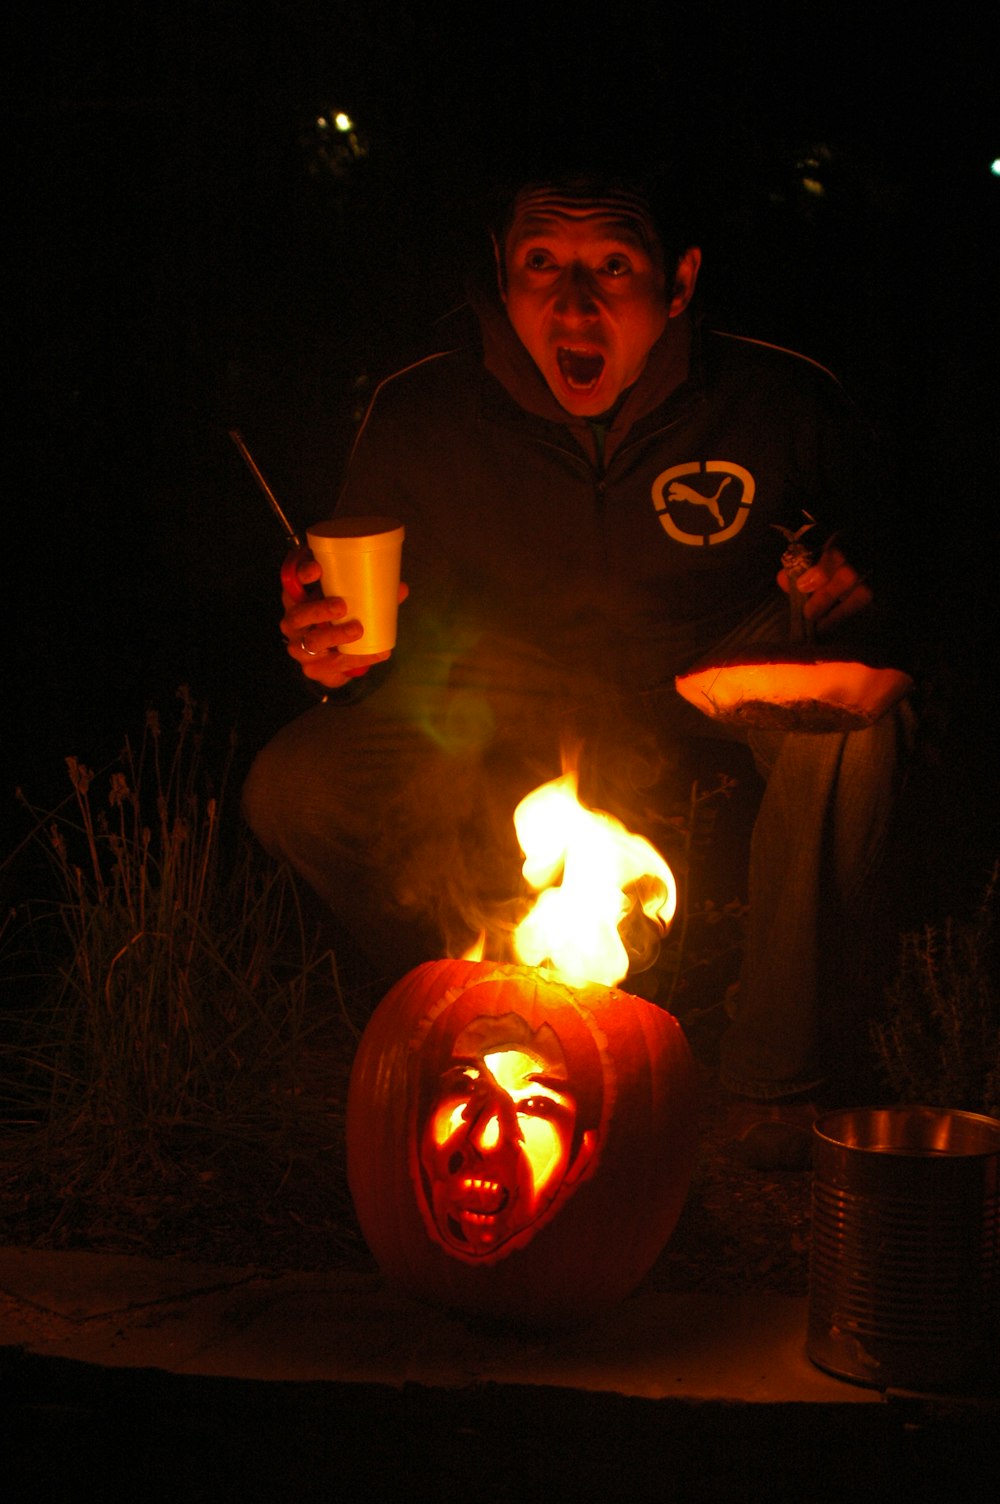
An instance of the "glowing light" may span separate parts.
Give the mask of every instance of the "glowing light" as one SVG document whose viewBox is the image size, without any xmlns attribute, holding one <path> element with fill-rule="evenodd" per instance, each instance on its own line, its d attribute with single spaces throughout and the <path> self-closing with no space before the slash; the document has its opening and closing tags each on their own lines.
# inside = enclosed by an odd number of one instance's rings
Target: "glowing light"
<svg viewBox="0 0 1000 1504">
<path fill-rule="evenodd" d="M 665 935 L 676 910 L 676 885 L 670 867 L 648 841 L 629 832 L 609 814 L 587 810 L 578 802 L 576 773 L 570 772 L 530 793 L 515 810 L 514 824 L 525 859 L 522 871 L 531 887 L 540 891 L 536 904 L 514 932 L 514 952 L 524 964 L 549 967 L 570 982 L 591 981 L 613 986 L 627 975 L 630 960 L 619 930 L 623 920 L 637 906 Z"/>
<path fill-rule="evenodd" d="M 996 157 L 991 164 L 991 174 L 1000 178 L 1000 157 Z"/>
<path fill-rule="evenodd" d="M 456 1075 L 453 1069 L 442 1078 L 440 1094 L 422 1135 L 421 1164 L 431 1190 L 435 1228 L 448 1249 L 476 1258 L 493 1254 L 500 1245 L 531 1227 L 560 1189 L 572 1156 L 576 1107 L 561 1059 L 512 1045 L 490 1049 Z"/>
<path fill-rule="evenodd" d="M 334 123 L 338 131 L 345 133 L 352 131 L 354 128 L 354 123 L 346 113 L 342 112 L 338 112 L 334 118 Z"/>
</svg>

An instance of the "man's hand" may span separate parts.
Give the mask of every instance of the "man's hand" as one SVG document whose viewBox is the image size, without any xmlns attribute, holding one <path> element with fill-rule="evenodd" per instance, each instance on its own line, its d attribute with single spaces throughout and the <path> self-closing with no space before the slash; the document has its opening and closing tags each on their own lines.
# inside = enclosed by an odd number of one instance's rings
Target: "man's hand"
<svg viewBox="0 0 1000 1504">
<path fill-rule="evenodd" d="M 825 549 L 817 562 L 796 579 L 797 588 L 806 599 L 803 606 L 803 616 L 814 623 L 820 636 L 873 604 L 873 595 L 868 585 L 847 560 L 839 548 L 832 544 Z M 786 594 L 791 586 L 785 570 L 780 570 L 777 580 Z"/>
<path fill-rule="evenodd" d="M 365 674 L 374 664 L 387 660 L 391 655 L 389 651 L 372 655 L 344 654 L 339 651 L 341 646 L 357 640 L 363 633 L 362 623 L 348 618 L 345 600 L 334 597 L 318 597 L 296 602 L 284 591 L 282 597 L 284 612 L 280 625 L 289 656 L 299 663 L 305 677 L 331 690 L 341 688 L 348 682 Z M 297 567 L 302 585 L 314 584 L 322 574 L 317 562 L 310 558 Z M 401 583 L 399 591 L 400 604 L 407 597 L 408 587 Z"/>
</svg>

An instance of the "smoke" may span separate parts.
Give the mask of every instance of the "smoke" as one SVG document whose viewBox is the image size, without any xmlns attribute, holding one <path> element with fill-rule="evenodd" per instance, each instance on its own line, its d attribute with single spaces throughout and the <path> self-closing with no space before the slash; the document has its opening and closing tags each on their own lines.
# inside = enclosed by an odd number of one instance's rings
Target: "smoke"
<svg viewBox="0 0 1000 1504">
<path fill-rule="evenodd" d="M 675 781 L 676 761 L 663 752 L 653 728 L 623 714 L 620 702 L 595 699 L 565 707 L 549 681 L 543 691 L 520 700 L 517 717 L 498 715 L 495 695 L 488 700 L 467 682 L 447 696 L 448 718 L 438 721 L 424 755 L 415 759 L 411 774 L 385 811 L 381 849 L 373 853 L 378 869 L 392 876 L 389 898 L 403 918 L 432 929 L 440 938 L 441 956 L 469 955 L 479 939 L 486 959 L 515 961 L 511 935 L 537 896 L 521 876 L 522 856 L 514 826 L 514 810 L 527 793 L 572 768 L 578 773 L 580 801 L 589 808 L 605 811 L 661 850 L 664 831 L 664 788 Z M 642 913 L 648 883 L 631 885 L 631 908 L 620 929 L 633 975 L 655 965 L 662 938 L 661 928 Z"/>
<path fill-rule="evenodd" d="M 381 870 L 392 873 L 392 900 L 408 917 L 421 919 L 440 935 L 442 956 L 465 955 L 482 936 L 484 955 L 493 960 L 513 960 L 512 932 L 531 904 L 530 891 L 520 875 L 522 857 L 514 829 L 513 811 L 527 792 L 559 771 L 548 758 L 526 756 L 508 745 L 492 743 L 487 749 L 467 748 L 430 758 L 417 769 L 386 812 L 386 841 L 392 851 L 376 858 Z"/>
</svg>

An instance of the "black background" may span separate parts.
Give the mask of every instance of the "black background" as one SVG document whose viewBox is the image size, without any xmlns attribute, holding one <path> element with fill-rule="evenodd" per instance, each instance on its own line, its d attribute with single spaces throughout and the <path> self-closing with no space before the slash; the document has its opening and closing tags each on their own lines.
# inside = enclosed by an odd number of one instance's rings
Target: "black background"
<svg viewBox="0 0 1000 1504">
<path fill-rule="evenodd" d="M 730 329 L 793 345 L 832 367 L 868 411 L 901 478 L 900 550 L 910 587 L 942 648 L 948 719 L 944 751 L 968 809 L 980 845 L 993 808 L 994 550 L 998 466 L 995 368 L 996 244 L 1000 183 L 988 170 L 1000 147 L 989 39 L 963 5 L 921 22 L 905 7 L 707 5 L 685 18 L 664 4 L 621 5 L 541 20 L 530 6 L 480 7 L 174 0 L 170 5 L 43 6 L 13 34 L 4 103 L 7 168 L 9 420 L 3 454 L 3 592 L 10 615 L 0 757 L 5 825 L 17 783 L 41 803 L 63 794 L 66 753 L 100 766 L 152 704 L 169 716 L 178 683 L 209 700 L 216 725 L 239 724 L 246 753 L 306 702 L 277 642 L 277 572 L 284 541 L 226 435 L 237 424 L 297 524 L 328 511 L 364 398 L 379 375 L 440 337 L 440 321 L 462 302 L 462 269 L 479 232 L 475 209 L 480 183 L 552 130 L 626 144 L 639 132 L 690 163 L 710 190 L 704 286 L 710 312 Z M 331 108 L 348 110 L 368 151 L 338 176 L 323 163 L 315 119 Z"/>
</svg>

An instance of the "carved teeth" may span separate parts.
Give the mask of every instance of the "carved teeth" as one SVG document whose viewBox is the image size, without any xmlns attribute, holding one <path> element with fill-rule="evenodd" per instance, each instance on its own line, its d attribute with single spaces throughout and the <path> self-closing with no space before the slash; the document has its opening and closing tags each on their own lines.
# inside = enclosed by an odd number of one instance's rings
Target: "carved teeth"
<svg viewBox="0 0 1000 1504">
<path fill-rule="evenodd" d="M 476 1177 L 465 1177 L 461 1183 L 462 1199 L 465 1204 L 461 1208 L 461 1216 L 465 1219 L 481 1222 L 488 1222 L 504 1210 L 508 1200 L 508 1193 L 504 1186 L 495 1180 Z"/>
</svg>

